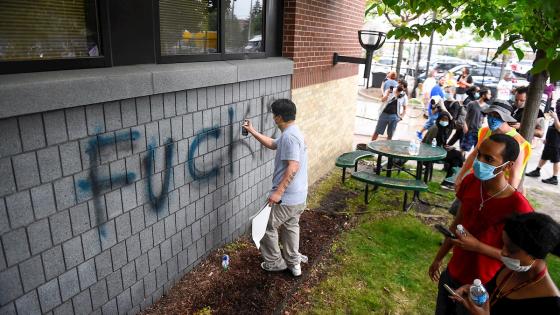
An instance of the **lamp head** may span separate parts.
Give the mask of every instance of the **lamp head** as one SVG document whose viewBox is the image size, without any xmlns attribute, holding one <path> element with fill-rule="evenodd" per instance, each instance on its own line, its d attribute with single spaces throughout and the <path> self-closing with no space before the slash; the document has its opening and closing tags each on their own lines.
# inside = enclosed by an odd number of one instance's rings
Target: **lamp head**
<svg viewBox="0 0 560 315">
<path fill-rule="evenodd" d="M 386 38 L 386 34 L 382 32 L 369 30 L 359 30 L 358 32 L 360 45 L 365 49 L 373 51 L 379 49 L 384 43 Z"/>
</svg>

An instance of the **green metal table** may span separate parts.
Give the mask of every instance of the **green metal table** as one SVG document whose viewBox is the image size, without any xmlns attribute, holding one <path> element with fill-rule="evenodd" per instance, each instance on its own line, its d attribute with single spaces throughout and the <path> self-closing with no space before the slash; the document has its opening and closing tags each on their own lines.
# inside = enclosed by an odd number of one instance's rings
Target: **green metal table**
<svg viewBox="0 0 560 315">
<path fill-rule="evenodd" d="M 417 165 L 415 177 L 418 180 L 422 180 L 423 163 L 427 163 L 427 168 L 431 167 L 432 162 L 444 159 L 448 153 L 443 147 L 433 147 L 427 144 L 421 143 L 420 146 L 419 154 L 415 155 L 410 154 L 408 150 L 411 141 L 397 140 L 379 140 L 368 143 L 368 148 L 373 152 L 378 154 L 378 158 L 375 173 L 380 176 L 381 170 L 381 160 L 384 155 L 388 158 L 386 176 L 391 177 L 393 165 L 393 160 L 397 158 L 417 161 Z M 428 204 L 428 203 L 420 199 L 418 191 L 414 191 L 413 201 L 417 200 L 424 204 Z M 428 179 L 429 171 L 425 172 L 423 180 L 427 185 Z"/>
</svg>

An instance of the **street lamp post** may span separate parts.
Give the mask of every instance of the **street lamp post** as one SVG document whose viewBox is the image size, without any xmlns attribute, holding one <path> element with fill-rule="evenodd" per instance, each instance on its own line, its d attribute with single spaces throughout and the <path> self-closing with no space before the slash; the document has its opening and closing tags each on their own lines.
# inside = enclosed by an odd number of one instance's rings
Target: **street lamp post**
<svg viewBox="0 0 560 315">
<path fill-rule="evenodd" d="M 335 65 L 339 62 L 342 62 L 358 64 L 365 64 L 364 74 L 363 78 L 367 79 L 366 88 L 369 86 L 369 79 L 373 54 L 374 51 L 382 47 L 384 43 L 386 38 L 386 34 L 382 32 L 367 30 L 358 30 L 358 37 L 360 44 L 366 51 L 366 57 L 364 58 L 345 56 L 340 56 L 336 51 L 333 55 L 333 65 Z"/>
</svg>

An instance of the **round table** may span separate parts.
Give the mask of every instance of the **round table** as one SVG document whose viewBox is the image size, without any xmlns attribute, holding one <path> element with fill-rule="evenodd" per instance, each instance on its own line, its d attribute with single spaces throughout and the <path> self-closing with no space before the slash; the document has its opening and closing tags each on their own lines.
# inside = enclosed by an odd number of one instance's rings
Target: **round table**
<svg viewBox="0 0 560 315">
<path fill-rule="evenodd" d="M 391 175 L 393 164 L 393 159 L 396 158 L 407 160 L 413 160 L 417 161 L 417 167 L 415 176 L 417 180 L 422 180 L 422 175 L 423 163 L 426 162 L 427 171 L 424 177 L 424 182 L 428 183 L 428 177 L 432 166 L 431 162 L 441 160 L 445 158 L 448 152 L 442 147 L 433 147 L 430 145 L 423 143 L 420 144 L 419 154 L 415 155 L 410 155 L 408 149 L 411 141 L 397 140 L 379 140 L 371 142 L 367 145 L 370 151 L 378 154 L 375 173 L 380 176 L 382 157 L 385 156 L 388 158 L 387 167 L 387 177 L 391 177 Z M 427 202 L 420 200 L 418 192 L 415 192 L 413 200 L 418 200 L 423 203 Z"/>
</svg>

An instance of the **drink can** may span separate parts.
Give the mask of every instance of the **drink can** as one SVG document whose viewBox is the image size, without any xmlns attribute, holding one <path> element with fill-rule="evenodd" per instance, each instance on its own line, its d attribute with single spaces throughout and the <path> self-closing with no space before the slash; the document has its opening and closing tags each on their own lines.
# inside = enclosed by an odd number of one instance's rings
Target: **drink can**
<svg viewBox="0 0 560 315">
<path fill-rule="evenodd" d="M 228 270 L 230 261 L 230 259 L 229 255 L 225 254 L 224 256 L 223 254 L 222 261 L 222 266 L 224 270 Z"/>
</svg>

